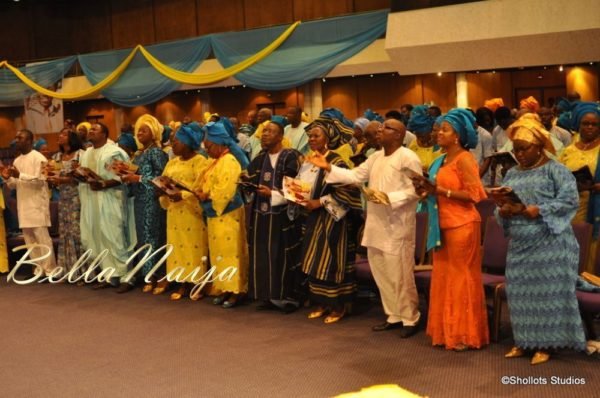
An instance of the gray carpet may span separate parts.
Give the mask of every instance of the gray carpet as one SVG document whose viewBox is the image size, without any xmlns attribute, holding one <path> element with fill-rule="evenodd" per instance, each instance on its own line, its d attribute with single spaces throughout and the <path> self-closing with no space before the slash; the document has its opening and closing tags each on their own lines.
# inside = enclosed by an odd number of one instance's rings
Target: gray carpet
<svg viewBox="0 0 600 398">
<path fill-rule="evenodd" d="M 138 290 L 122 295 L 115 294 L 114 290 L 93 291 L 88 288 L 65 285 L 18 286 L 6 283 L 6 276 L 1 276 L 0 291 L 2 383 L 0 397 L 326 397 L 377 384 L 397 384 L 416 393 L 433 397 L 529 397 L 533 396 L 556 397 L 595 396 L 600 386 L 600 359 L 569 351 L 558 353 L 548 364 L 532 367 L 527 358 L 504 359 L 503 355 L 511 346 L 509 337 L 480 351 L 457 353 L 431 347 L 430 342 L 423 332 L 407 340 L 401 340 L 395 332 L 373 333 L 369 327 L 383 320 L 382 310 L 375 304 L 360 306 L 360 313 L 333 325 L 326 325 L 320 320 L 307 320 L 305 308 L 291 315 L 269 312 L 256 312 L 252 304 L 228 310 L 213 306 L 209 300 L 170 302 L 167 295 L 159 296 L 145 295 Z M 549 385 L 502 385 L 501 376 L 545 377 Z M 585 378 L 585 385 L 567 386 L 550 385 L 552 376 Z"/>
</svg>

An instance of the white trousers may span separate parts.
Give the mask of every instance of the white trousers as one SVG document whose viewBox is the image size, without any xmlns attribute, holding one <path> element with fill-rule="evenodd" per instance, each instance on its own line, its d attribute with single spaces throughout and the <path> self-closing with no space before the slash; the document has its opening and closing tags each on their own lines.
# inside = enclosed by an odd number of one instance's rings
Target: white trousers
<svg viewBox="0 0 600 398">
<path fill-rule="evenodd" d="M 386 322 L 393 323 L 401 322 L 406 326 L 413 326 L 418 323 L 420 316 L 418 308 L 418 295 L 415 283 L 414 274 L 415 261 L 414 260 L 414 241 L 405 241 L 406 244 L 402 244 L 403 249 L 400 255 L 393 255 L 372 247 L 368 247 L 368 258 L 371 271 L 380 292 L 383 306 L 385 312 L 388 317 Z"/>
<path fill-rule="evenodd" d="M 49 257 L 43 260 L 37 262 L 38 266 L 42 268 L 45 274 L 48 275 L 56 266 L 55 258 L 52 239 L 50 238 L 47 227 L 36 227 L 32 228 L 22 228 L 25 244 L 39 244 L 47 246 L 52 251 Z M 31 251 L 30 258 L 40 257 L 46 253 L 46 250 L 38 247 Z"/>
</svg>

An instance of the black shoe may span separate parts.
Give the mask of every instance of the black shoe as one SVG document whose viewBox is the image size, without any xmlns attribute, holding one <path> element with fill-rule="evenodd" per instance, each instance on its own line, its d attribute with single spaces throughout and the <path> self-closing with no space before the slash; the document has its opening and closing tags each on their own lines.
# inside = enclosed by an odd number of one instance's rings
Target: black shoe
<svg viewBox="0 0 600 398">
<path fill-rule="evenodd" d="M 379 331 L 386 331 L 396 329 L 404 327 L 403 326 L 402 322 L 400 322 L 390 323 L 386 321 L 384 323 L 376 325 L 372 327 L 372 331 L 378 332 Z"/>
<path fill-rule="evenodd" d="M 418 325 L 414 325 L 412 326 L 403 326 L 400 332 L 400 337 L 403 338 L 408 338 L 412 336 L 418 332 Z"/>
<path fill-rule="evenodd" d="M 298 310 L 298 306 L 295 305 L 291 303 L 286 303 L 281 310 L 285 314 L 290 314 Z"/>
<path fill-rule="evenodd" d="M 119 287 L 117 288 L 116 293 L 120 294 L 128 292 L 134 289 L 134 285 L 133 285 L 126 283 L 121 283 Z"/>
<path fill-rule="evenodd" d="M 269 301 L 262 301 L 261 303 L 256 306 L 256 311 L 261 311 L 276 310 L 277 308 L 274 304 Z"/>
</svg>

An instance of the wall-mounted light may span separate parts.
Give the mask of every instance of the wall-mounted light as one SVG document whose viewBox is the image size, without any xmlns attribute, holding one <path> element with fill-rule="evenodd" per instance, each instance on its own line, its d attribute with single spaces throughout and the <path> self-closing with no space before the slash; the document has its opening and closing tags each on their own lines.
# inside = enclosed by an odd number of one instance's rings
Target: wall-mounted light
<svg viewBox="0 0 600 398">
<path fill-rule="evenodd" d="M 494 70 L 492 70 L 492 74 L 495 74 L 497 72 Z"/>
<path fill-rule="evenodd" d="M 564 69 L 562 65 L 559 66 L 559 71 L 562 72 L 563 72 Z"/>
<path fill-rule="evenodd" d="M 442 76 L 442 72 L 438 72 L 437 75 L 438 77 Z"/>
<path fill-rule="evenodd" d="M 370 74 L 371 79 L 374 75 L 372 74 Z"/>
<path fill-rule="evenodd" d="M 324 83 L 326 82 L 326 78 L 324 76 L 322 79 L 323 84 Z"/>
<path fill-rule="evenodd" d="M 481 72 L 478 70 L 477 69 L 476 74 L 479 74 Z"/>
</svg>

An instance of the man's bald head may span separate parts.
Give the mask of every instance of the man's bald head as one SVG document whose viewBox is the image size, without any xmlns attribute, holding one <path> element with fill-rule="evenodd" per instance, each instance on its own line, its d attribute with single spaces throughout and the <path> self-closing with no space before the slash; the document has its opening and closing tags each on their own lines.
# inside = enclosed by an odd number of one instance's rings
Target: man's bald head
<svg viewBox="0 0 600 398">
<path fill-rule="evenodd" d="M 370 148 L 375 148 L 379 147 L 377 140 L 377 133 L 380 128 L 382 124 L 378 121 L 370 121 L 365 128 L 364 133 L 367 145 Z"/>
<path fill-rule="evenodd" d="M 406 127 L 401 121 L 394 119 L 388 119 L 382 124 L 378 134 L 378 142 L 385 150 L 386 148 L 395 150 L 398 147 L 402 146 L 404 139 L 406 131 Z"/>
</svg>

